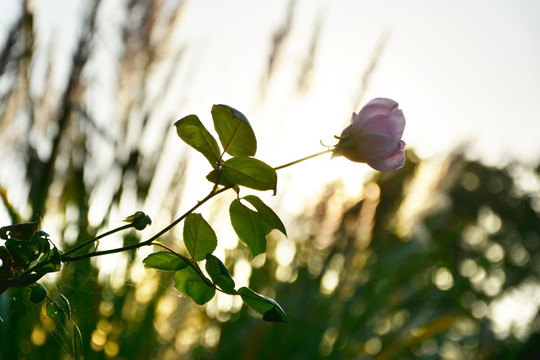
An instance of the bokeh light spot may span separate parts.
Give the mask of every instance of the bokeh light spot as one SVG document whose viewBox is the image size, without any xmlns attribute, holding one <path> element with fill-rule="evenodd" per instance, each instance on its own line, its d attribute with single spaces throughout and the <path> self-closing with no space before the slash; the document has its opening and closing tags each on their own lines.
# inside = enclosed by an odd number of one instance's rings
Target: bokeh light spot
<svg viewBox="0 0 540 360">
<path fill-rule="evenodd" d="M 434 273 L 432 279 L 436 286 L 441 290 L 446 290 L 450 289 L 453 285 L 454 284 L 453 277 L 451 273 L 448 269 L 443 267 L 444 268 L 440 268 L 435 272 Z"/>
</svg>

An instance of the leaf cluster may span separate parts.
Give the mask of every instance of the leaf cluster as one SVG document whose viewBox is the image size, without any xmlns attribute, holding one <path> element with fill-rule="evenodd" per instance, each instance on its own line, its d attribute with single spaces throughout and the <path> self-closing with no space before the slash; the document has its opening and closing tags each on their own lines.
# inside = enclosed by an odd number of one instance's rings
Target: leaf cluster
<svg viewBox="0 0 540 360">
<path fill-rule="evenodd" d="M 229 210 L 231 224 L 240 240 L 246 244 L 253 257 L 266 251 L 266 237 L 274 228 L 286 235 L 286 229 L 277 214 L 258 197 L 254 195 L 240 196 L 241 187 L 262 191 L 269 190 L 276 191 L 277 179 L 276 171 L 272 167 L 260 160 L 253 158 L 257 150 L 257 141 L 253 130 L 247 118 L 240 111 L 225 105 L 213 105 L 211 112 L 215 130 L 218 135 L 219 141 L 208 131 L 196 115 L 189 115 L 179 120 L 175 124 L 178 136 L 207 159 L 212 169 L 206 177 L 214 186 L 211 195 L 216 194 L 219 189 L 233 188 L 238 196 L 230 203 Z M 245 287 L 237 289 L 230 272 L 224 263 L 213 254 L 217 246 L 217 235 L 209 223 L 199 213 L 189 212 L 184 220 L 183 240 L 189 256 L 180 255 L 171 249 L 150 254 L 144 261 L 145 267 L 174 272 L 175 284 L 176 289 L 190 297 L 198 304 L 202 305 L 214 298 L 216 290 L 228 294 L 241 296 L 244 303 L 263 316 L 264 321 L 285 322 L 287 317 L 284 311 L 276 302 Z M 198 263 L 204 261 L 204 272 Z"/>
<path fill-rule="evenodd" d="M 60 252 L 52 241 L 47 233 L 41 230 L 37 230 L 38 226 L 38 221 L 15 224 L 0 228 L 0 238 L 5 239 L 5 246 L 0 246 L 0 258 L 1 262 L 0 271 L 0 294 L 11 286 L 16 286 L 21 287 L 34 283 L 47 273 L 52 272 L 59 271 L 61 266 Z"/>
</svg>

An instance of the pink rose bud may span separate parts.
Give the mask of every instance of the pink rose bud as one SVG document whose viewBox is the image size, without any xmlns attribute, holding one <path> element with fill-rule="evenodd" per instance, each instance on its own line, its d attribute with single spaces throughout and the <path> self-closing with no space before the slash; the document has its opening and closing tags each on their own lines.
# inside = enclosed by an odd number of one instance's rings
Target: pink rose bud
<svg viewBox="0 0 540 360">
<path fill-rule="evenodd" d="M 405 143 L 401 138 L 405 127 L 405 118 L 402 112 L 398 107 L 398 103 L 390 99 L 382 98 L 375 98 L 365 105 L 357 115 L 353 113 L 351 125 L 344 129 L 334 150 L 333 156 L 343 156 L 352 161 L 366 163 L 376 170 L 385 172 L 397 170 L 403 166 L 405 161 L 404 149 Z"/>
</svg>

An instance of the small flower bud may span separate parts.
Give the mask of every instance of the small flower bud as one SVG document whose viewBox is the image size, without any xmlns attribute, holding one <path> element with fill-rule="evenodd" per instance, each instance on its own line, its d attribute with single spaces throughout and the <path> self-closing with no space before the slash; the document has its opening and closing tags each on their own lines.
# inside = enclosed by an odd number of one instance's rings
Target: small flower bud
<svg viewBox="0 0 540 360">
<path fill-rule="evenodd" d="M 138 211 L 124 219 L 123 221 L 132 223 L 133 227 L 137 230 L 142 230 L 152 223 L 151 218 L 143 212 L 142 211 Z"/>
</svg>

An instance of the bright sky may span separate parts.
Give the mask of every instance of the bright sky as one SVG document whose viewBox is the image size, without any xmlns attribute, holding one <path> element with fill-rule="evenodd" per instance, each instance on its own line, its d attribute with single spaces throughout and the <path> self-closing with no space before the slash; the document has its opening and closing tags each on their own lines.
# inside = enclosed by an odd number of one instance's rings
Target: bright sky
<svg viewBox="0 0 540 360">
<path fill-rule="evenodd" d="M 373 97 L 389 97 L 399 102 L 407 118 L 404 140 L 423 157 L 441 156 L 467 142 L 471 145 L 471 156 L 481 158 L 491 164 L 501 164 L 512 158 L 530 162 L 539 159 L 540 145 L 537 136 L 540 131 L 540 2 L 534 0 L 412 1 L 387 0 L 375 2 L 344 0 L 296 1 L 291 30 L 275 60 L 273 75 L 266 85 L 263 99 L 261 88 L 273 34 L 283 24 L 289 1 L 281 0 L 272 2 L 235 0 L 229 1 L 200 0 L 187 1 L 169 54 L 184 45 L 186 52 L 179 65 L 175 81 L 179 91 L 164 102 L 162 121 L 170 123 L 186 114 L 196 113 L 211 128 L 209 111 L 212 104 L 225 103 L 242 111 L 251 121 L 259 140 L 259 156 L 274 166 L 322 150 L 319 141 L 331 144 L 350 119 L 350 114 Z M 356 183 L 368 167 L 326 157 L 282 172 L 307 194 L 317 189 L 326 181 L 337 178 Z M 77 21 L 82 5 L 76 6 L 65 0 L 32 3 L 39 15 L 35 22 L 55 38 L 54 48 L 61 53 L 69 40 L 70 28 L 78 28 Z M 312 33 L 319 22 L 320 30 L 305 91 L 298 93 L 298 78 L 310 48 Z M 362 76 L 385 33 L 388 40 L 362 99 Z M 4 37 L 19 0 L 9 0 L 0 5 L 0 30 Z M 101 17 L 108 28 L 122 21 L 117 8 L 123 6 L 121 1 L 109 0 L 103 3 L 109 15 Z M 112 50 L 119 40 L 104 33 L 98 40 Z M 109 121 L 110 114 L 103 113 L 103 121 Z"/>
<path fill-rule="evenodd" d="M 540 143 L 537 139 L 540 127 L 540 1 L 406 1 L 390 0 L 375 2 L 344 0 L 297 1 L 290 35 L 276 61 L 277 65 L 263 104 L 257 102 L 261 71 L 265 67 L 270 40 L 269 33 L 281 23 L 288 4 L 285 0 L 271 3 L 236 1 L 228 2 L 202 1 L 190 2 L 179 30 L 179 41 L 193 46 L 192 55 L 199 66 L 191 77 L 192 102 L 185 110 L 208 116 L 209 104 L 218 102 L 230 104 L 244 112 L 252 122 L 261 143 L 259 154 L 273 164 L 282 163 L 320 150 L 319 139 L 332 144 L 332 136 L 339 133 L 349 120 L 351 112 L 373 97 L 390 97 L 399 102 L 407 118 L 404 140 L 423 157 L 442 156 L 468 142 L 471 156 L 495 165 L 515 158 L 524 161 L 537 161 L 540 154 Z M 295 190 L 309 194 L 321 187 L 319 182 L 337 178 L 357 183 L 366 167 L 343 161 L 322 159 L 288 170 Z M 301 95 L 296 92 L 298 73 L 310 45 L 310 37 L 317 20 L 321 20 L 321 31 L 314 58 L 309 90 Z M 381 38 L 388 33 L 386 46 L 361 103 L 356 102 L 362 87 L 361 79 Z"/>
<path fill-rule="evenodd" d="M 347 0 L 299 0 L 293 3 L 294 9 L 290 30 L 274 60 L 271 78 L 265 79 L 273 35 L 284 23 L 290 1 L 201 0 L 186 2 L 164 59 L 164 65 L 181 47 L 185 51 L 177 64 L 171 93 L 162 95 L 158 82 L 155 87 L 161 111 L 154 123 L 169 127 L 176 119 L 194 113 L 211 129 L 210 109 L 212 104 L 225 103 L 242 111 L 252 123 L 259 140 L 258 158 L 276 166 L 322 150 L 319 140 L 331 145 L 350 120 L 350 115 L 373 97 L 389 97 L 399 102 L 407 119 L 404 140 L 423 157 L 439 157 L 466 143 L 470 145 L 469 155 L 481 158 L 490 164 L 504 164 L 507 160 L 537 161 L 540 154 L 540 106 L 540 2 L 533 0 L 488 0 L 468 1 L 386 0 L 375 2 Z M 326 156 L 280 171 L 280 203 L 287 212 L 296 213 L 302 211 L 305 201 L 318 194 L 324 183 L 337 179 L 344 182 L 350 194 L 358 194 L 368 166 Z M 44 2 L 32 2 L 43 48 L 50 48 L 47 42 L 53 39 L 52 48 L 65 59 L 80 23 L 82 3 L 77 6 L 67 0 L 51 0 Z M 104 50 L 104 62 L 113 60 L 121 41 L 113 30 L 123 21 L 120 0 L 104 0 L 97 43 Z M 115 116 L 113 105 L 96 105 L 115 99 L 114 87 L 108 87 L 114 66 L 101 66 L 95 77 L 99 83 L 92 108 L 96 122 L 114 131 L 110 118 Z M 0 4 L 0 38 L 4 37 L 17 12 L 19 0 L 9 0 Z M 379 60 L 365 88 L 361 79 L 382 39 L 387 39 Z M 149 134 L 143 134 L 144 138 L 128 138 L 152 148 L 158 142 Z M 168 156 L 178 158 L 178 139 L 171 139 L 166 148 Z M 191 171 L 194 187 L 206 172 L 205 168 Z M 302 67 L 309 69 L 302 90 L 298 84 Z M 151 198 L 158 199 L 167 195 L 159 192 L 160 185 Z M 193 191 L 193 199 L 185 198 L 190 204 L 199 195 Z M 313 34 L 317 26 L 320 31 L 313 42 Z M 171 166 L 164 166 L 162 171 L 170 173 Z M 308 56 L 314 43 L 312 57 Z M 171 125 L 171 138 L 175 136 Z"/>
</svg>

